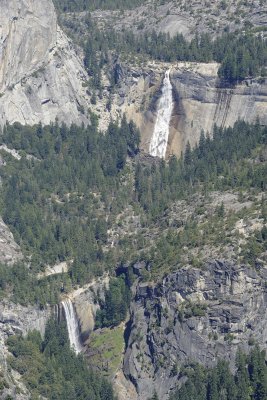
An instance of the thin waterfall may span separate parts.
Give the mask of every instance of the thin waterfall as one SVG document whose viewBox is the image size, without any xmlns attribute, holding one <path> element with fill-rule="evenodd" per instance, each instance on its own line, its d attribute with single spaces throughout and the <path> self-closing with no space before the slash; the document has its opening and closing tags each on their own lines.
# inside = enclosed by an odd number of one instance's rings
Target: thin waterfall
<svg viewBox="0 0 267 400">
<path fill-rule="evenodd" d="M 159 101 L 157 112 L 157 116 L 155 125 L 154 130 L 150 144 L 149 151 L 150 155 L 159 157 L 164 158 L 166 153 L 167 146 L 169 134 L 169 127 L 172 113 L 173 109 L 173 104 L 172 85 L 170 81 L 170 69 L 165 72 L 165 76 L 163 82 L 162 90 L 162 94 Z"/>
<path fill-rule="evenodd" d="M 66 298 L 63 302 L 62 300 L 62 305 L 64 309 L 68 332 L 69 337 L 70 345 L 74 350 L 77 355 L 82 349 L 82 348 L 80 340 L 80 333 L 78 321 L 74 307 L 72 301 L 68 298 Z"/>
</svg>

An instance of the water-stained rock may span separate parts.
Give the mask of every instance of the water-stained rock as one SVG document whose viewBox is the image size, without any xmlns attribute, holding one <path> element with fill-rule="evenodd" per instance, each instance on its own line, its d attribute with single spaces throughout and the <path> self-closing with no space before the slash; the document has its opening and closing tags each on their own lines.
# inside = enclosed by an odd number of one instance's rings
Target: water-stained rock
<svg viewBox="0 0 267 400">
<path fill-rule="evenodd" d="M 241 346 L 243 350 L 247 351 L 252 338 L 262 346 L 266 347 L 267 333 L 267 299 L 266 276 L 267 269 L 263 268 L 258 271 L 219 260 L 214 260 L 200 269 L 184 267 L 177 271 L 166 276 L 160 284 L 152 285 L 141 283 L 137 285 L 134 299 L 131 304 L 131 327 L 124 359 L 124 372 L 126 376 L 136 387 L 139 399 L 147 399 L 152 396 L 155 389 L 161 399 L 167 399 L 167 395 L 178 383 L 177 373 L 182 365 L 190 360 L 209 366 L 217 362 L 218 358 L 226 358 L 232 366 L 237 348 Z"/>
</svg>

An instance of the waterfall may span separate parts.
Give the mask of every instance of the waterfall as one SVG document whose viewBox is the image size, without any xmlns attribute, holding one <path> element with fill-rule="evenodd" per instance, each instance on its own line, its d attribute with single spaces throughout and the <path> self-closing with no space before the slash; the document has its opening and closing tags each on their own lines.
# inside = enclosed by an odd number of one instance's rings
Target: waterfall
<svg viewBox="0 0 267 400">
<path fill-rule="evenodd" d="M 165 72 L 165 76 L 163 81 L 162 92 L 159 102 L 157 112 L 157 116 L 155 125 L 154 130 L 150 144 L 149 151 L 150 155 L 159 157 L 164 158 L 166 153 L 167 146 L 169 133 L 169 128 L 173 107 L 172 86 L 170 80 L 170 69 Z"/>
<path fill-rule="evenodd" d="M 69 337 L 70 345 L 78 355 L 82 348 L 79 338 L 80 334 L 79 326 L 75 310 L 72 301 L 68 298 L 66 298 L 63 302 L 62 300 L 62 305 L 64 309 L 68 332 Z"/>
</svg>

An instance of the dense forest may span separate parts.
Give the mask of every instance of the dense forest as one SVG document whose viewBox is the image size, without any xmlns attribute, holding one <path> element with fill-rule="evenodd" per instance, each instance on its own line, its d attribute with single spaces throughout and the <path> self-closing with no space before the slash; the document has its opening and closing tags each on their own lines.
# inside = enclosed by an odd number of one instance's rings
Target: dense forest
<svg viewBox="0 0 267 400">
<path fill-rule="evenodd" d="M 100 309 L 96 312 L 96 328 L 103 327 L 108 327 L 117 325 L 126 318 L 131 296 L 130 293 L 130 287 L 131 283 L 126 276 L 120 276 L 119 278 L 115 278 L 111 279 L 108 290 L 107 288 L 104 294 L 106 300 L 102 301 L 99 301 L 100 305 Z M 130 268 L 128 272 L 129 274 Z"/>
<path fill-rule="evenodd" d="M 198 147 L 191 149 L 189 142 L 182 159 L 178 160 L 175 156 L 171 157 L 167 165 L 163 160 L 159 166 L 153 165 L 143 168 L 137 163 L 135 175 L 135 186 L 138 200 L 144 209 L 149 210 L 155 217 L 168 206 L 171 199 L 174 200 L 183 196 L 191 194 L 198 189 L 206 191 L 214 189 L 222 190 L 234 188 L 234 189 L 241 188 L 247 189 L 254 187 L 260 190 L 266 190 L 267 176 L 266 164 L 253 164 L 244 160 L 251 156 L 254 149 L 260 144 L 266 144 L 267 140 L 267 129 L 257 125 L 249 125 L 244 122 L 239 121 L 232 127 L 224 129 L 216 127 L 214 129 L 213 139 L 201 133 L 200 139 Z"/>
<path fill-rule="evenodd" d="M 60 11 L 67 12 L 91 11 L 97 9 L 107 9 L 111 10 L 126 9 L 130 9 L 140 5 L 145 1 L 143 0 L 53 0 L 55 5 Z"/>
<path fill-rule="evenodd" d="M 97 204 L 104 203 L 105 208 L 111 207 L 114 198 L 119 194 L 118 187 L 120 179 L 120 172 L 125 166 L 127 156 L 132 156 L 136 153 L 139 142 L 139 133 L 132 123 L 127 124 L 125 118 L 119 128 L 115 123 L 110 124 L 108 131 L 105 135 L 99 134 L 94 124 L 86 128 L 74 126 L 68 128 L 64 125 L 60 127 L 56 124 L 44 128 L 40 125 L 32 128 L 18 125 L 7 126 L 4 131 L 2 139 L 7 145 L 17 149 L 21 149 L 24 155 L 20 161 L 12 160 L 4 170 L 2 177 L 8 184 L 3 191 L 4 206 L 3 211 L 3 218 L 8 224 L 13 226 L 15 236 L 17 241 L 22 244 L 26 254 L 32 254 L 32 265 L 50 264 L 77 255 L 81 263 L 92 264 L 101 262 L 103 256 L 101 245 L 105 243 L 107 227 L 103 215 L 96 213 Z M 74 261 L 72 273 L 72 279 L 78 282 L 83 280 L 83 275 Z M 124 202 L 122 192 L 120 201 Z M 25 157 L 26 152 L 32 157 Z"/>
<path fill-rule="evenodd" d="M 47 302 L 57 304 L 60 291 L 68 291 L 72 284 L 88 282 L 94 275 L 102 275 L 104 268 L 114 268 L 114 261 L 107 252 L 102 251 L 106 244 L 108 226 L 105 218 L 105 214 L 115 214 L 126 205 L 129 198 L 126 186 L 121 184 L 127 157 L 131 158 L 137 153 L 139 141 L 139 132 L 132 123 L 128 124 L 124 118 L 120 127 L 116 123 L 111 124 L 106 135 L 99 134 L 94 123 L 88 128 L 74 126 L 70 127 L 54 125 L 48 126 L 23 127 L 17 124 L 5 128 L 2 138 L 8 145 L 21 150 L 22 158 L 18 160 L 8 157 L 8 163 L 2 171 L 2 177 L 7 184 L 2 187 L 2 215 L 7 224 L 11 226 L 17 242 L 21 245 L 26 258 L 30 257 L 30 270 L 19 265 L 8 268 L 1 265 L 0 296 L 12 282 L 14 289 L 14 300 L 23 304 L 36 303 L 43 307 Z M 73 260 L 69 274 L 60 276 L 37 280 L 35 272 L 41 271 L 45 265 L 51 265 L 64 260 Z"/>
<path fill-rule="evenodd" d="M 0 300 L 6 297 L 6 293 L 10 293 L 12 287 L 12 299 L 15 303 L 19 303 L 25 306 L 32 304 L 36 304 L 41 309 L 46 307 L 47 303 L 54 305 L 60 303 L 60 295 L 64 289 L 66 291 L 71 288 L 71 280 L 65 274 L 54 277 L 50 277 L 43 279 L 38 279 L 34 273 L 22 263 L 19 263 L 9 267 L 5 265 L 0 265 Z"/>
<path fill-rule="evenodd" d="M 108 58 L 109 51 L 112 51 L 115 58 L 128 59 L 133 55 L 166 62 L 184 61 L 203 62 L 208 62 L 215 61 L 221 63 L 218 74 L 222 84 L 233 85 L 249 77 L 266 76 L 267 54 L 267 41 L 259 34 L 249 31 L 245 32 L 225 33 L 214 39 L 209 34 L 196 35 L 191 41 L 187 41 L 182 34 L 178 34 L 172 37 L 164 33 L 149 32 L 136 35 L 131 31 L 126 31 L 120 33 L 110 28 L 107 30 L 100 30 L 89 14 L 86 18 L 85 22 L 86 28 L 86 33 L 81 39 L 79 44 L 83 46 L 85 54 L 85 65 L 89 73 L 92 77 L 92 84 L 99 89 L 101 85 L 99 76 L 101 68 L 108 62 Z M 65 20 L 64 24 L 71 29 L 72 24 L 70 20 Z M 111 72 L 111 82 L 116 84 L 116 79 Z"/>
<path fill-rule="evenodd" d="M 10 336 L 7 341 L 9 351 L 12 355 L 9 359 L 9 365 L 21 374 L 26 384 L 32 395 L 31 399 L 47 398 L 53 400 L 83 400 L 87 399 L 94 400 L 110 400 L 115 399 L 111 385 L 103 378 L 89 369 L 82 355 L 76 356 L 74 352 L 70 348 L 67 329 L 64 322 L 58 323 L 51 319 L 47 325 L 44 339 L 42 340 L 40 333 L 36 331 L 30 332 L 26 338 L 19 336 Z"/>
<path fill-rule="evenodd" d="M 11 267 L 0 266 L 0 294 L 13 285 L 15 300 L 25 304 L 29 302 L 39 304 L 42 308 L 47 302 L 57 304 L 59 292 L 71 290 L 72 285 L 86 283 L 94 276 L 102 274 L 104 270 L 112 270 L 122 261 L 121 257 L 117 258 L 112 249 L 106 251 L 107 233 L 115 218 L 126 206 L 131 205 L 142 215 L 147 225 L 160 218 L 174 200 L 188 198 L 197 192 L 206 193 L 212 190 L 254 190 L 258 192 L 266 190 L 267 168 L 265 163 L 251 162 L 255 149 L 267 143 L 267 128 L 238 121 L 233 128 L 224 129 L 215 127 L 213 139 L 201 133 L 199 145 L 192 150 L 188 144 L 184 155 L 179 161 L 174 155 L 168 162 L 156 160 L 143 164 L 142 157 L 138 156 L 139 132 L 132 123 L 128 124 L 124 118 L 120 127 L 112 122 L 105 136 L 98 133 L 96 123 L 89 127 L 65 126 L 60 127 L 56 124 L 45 126 L 23 127 L 18 124 L 8 125 L 3 132 L 2 143 L 21 152 L 22 158 L 18 161 L 8 154 L 2 155 L 9 161 L 0 171 L 3 184 L 1 209 L 4 221 L 11 228 L 16 240 L 21 246 L 31 269 L 20 265 Z M 51 265 L 66 260 L 72 260 L 68 274 L 37 280 L 36 273 L 42 271 L 46 265 Z M 112 302 L 112 293 L 107 293 L 109 300 L 102 308 L 99 318 L 99 326 L 112 325 L 117 317 L 108 311 L 108 303 Z M 171 239 L 169 245 L 177 249 L 182 248 L 190 233 L 190 243 L 194 243 L 193 237 L 196 227 L 188 227 L 183 234 Z M 267 234 L 263 232 L 255 246 L 264 249 Z M 162 258 L 156 253 L 143 256 L 153 260 L 156 267 Z M 118 289 L 123 302 L 127 297 L 123 281 Z M 167 245 L 158 243 L 160 249 L 163 245 L 162 256 L 166 253 Z M 120 246 L 126 247 L 123 241 Z"/>
<path fill-rule="evenodd" d="M 173 395 L 171 396 L 171 400 L 251 400 L 265 400 L 267 397 L 267 367 L 265 359 L 265 352 L 260 350 L 258 346 L 255 346 L 248 356 L 240 351 L 237 352 L 235 367 L 235 374 L 232 373 L 227 362 L 222 360 L 218 362 L 217 366 L 211 369 L 206 369 L 199 365 L 193 365 L 184 368 L 184 372 L 188 379 L 184 385 Z"/>
<path fill-rule="evenodd" d="M 238 121 L 232 127 L 224 128 L 214 127 L 212 135 L 201 131 L 199 143 L 193 148 L 188 142 L 180 159 L 173 155 L 167 160 L 152 157 L 140 151 L 140 133 L 133 122 L 127 122 L 125 115 L 121 121 L 111 121 L 105 134 L 99 130 L 97 116 L 79 105 L 79 111 L 90 116 L 91 125 L 60 125 L 57 120 L 49 125 L 22 126 L 18 123 L 7 124 L 0 133 L 0 143 L 16 151 L 15 156 L 2 149 L 0 153 L 0 215 L 12 233 L 23 254 L 23 259 L 12 265 L 0 265 L 0 301 L 9 304 L 33 305 L 40 309 L 59 304 L 63 296 L 105 274 L 109 279 L 108 287 L 90 293 L 95 304 L 95 332 L 90 333 L 104 342 L 109 333 L 121 335 L 116 367 L 121 366 L 123 349 L 127 344 L 128 329 L 134 328 L 131 319 L 126 327 L 135 282 L 156 284 L 166 274 L 183 266 L 203 268 L 198 249 L 215 246 L 222 250 L 225 244 L 234 247 L 231 235 L 226 234 L 226 213 L 223 202 L 210 211 L 199 204 L 188 218 L 169 218 L 168 212 L 197 196 L 208 197 L 209 193 L 229 191 L 241 200 L 244 193 L 255 200 L 254 209 L 231 211 L 233 224 L 250 212 L 260 221 L 257 228 L 246 238 L 244 234 L 238 248 L 238 262 L 257 270 L 263 263 L 258 256 L 267 253 L 267 204 L 263 194 L 267 189 L 267 165 L 266 161 L 267 127 Z M 197 35 L 188 42 L 181 33 L 172 37 L 167 34 L 145 31 L 141 23 L 136 32 L 99 29 L 90 13 L 97 9 L 122 11 L 141 5 L 144 0 L 53 0 L 59 13 L 82 12 L 86 29 L 85 35 L 76 32 L 84 52 L 84 64 L 90 78 L 83 84 L 91 98 L 91 103 L 96 105 L 96 95 L 102 96 L 101 70 L 106 67 L 110 80 L 107 88 L 111 94 L 121 81 L 115 66 L 122 61 L 142 62 L 143 60 L 209 62 L 215 61 L 221 64 L 218 73 L 218 85 L 231 87 L 246 79 L 257 78 L 261 83 L 267 76 L 267 41 L 251 27 L 246 31 L 229 33 L 226 28 L 222 35 L 214 39 L 207 34 Z M 38 331 L 15 335 L 20 330 L 11 313 L 11 324 L 3 312 L 3 322 L 7 327 L 1 337 L 8 347 L 7 369 L 17 372 L 29 391 L 31 399 L 72 400 L 112 400 L 117 398 L 109 381 L 87 365 L 95 365 L 82 354 L 76 355 L 70 346 L 66 322 L 50 318 L 43 338 Z M 180 386 L 171 393 L 170 400 L 267 400 L 267 366 L 265 353 L 256 345 L 252 336 L 248 342 L 251 350 L 247 355 L 238 349 L 234 370 L 222 359 L 213 368 L 205 368 L 188 360 L 184 365 L 180 365 L 179 357 L 170 375 Z M 177 310 L 177 319 L 181 322 L 187 318 L 204 316 L 208 304 L 191 302 Z M 52 266 L 66 261 L 66 271 L 45 276 L 48 266 Z M 9 385 L 0 366 L 0 395 L 16 381 Z M 207 215 L 204 226 L 199 227 L 197 215 Z M 135 339 L 137 344 L 143 334 L 140 329 Z M 65 24 L 71 28 L 71 19 L 66 16 Z M 189 254 L 187 264 L 182 257 L 184 253 Z M 110 351 L 109 342 L 102 352 Z M 159 326 L 150 327 L 156 331 L 160 332 Z M 158 400 L 157 393 L 149 400 Z M 162 5 L 166 0 L 154 0 Z M 160 346 L 164 350 L 164 336 Z M 9 394 L 5 400 L 13 399 Z"/>
<path fill-rule="evenodd" d="M 114 32 L 109 32 L 107 42 L 103 45 L 108 48 L 113 48 L 120 54 L 133 54 L 149 56 L 149 58 L 167 62 L 183 61 L 202 62 L 207 62 L 216 61 L 221 63 L 218 74 L 222 81 L 231 85 L 250 77 L 261 76 L 266 77 L 267 51 L 267 42 L 261 36 L 227 33 L 214 40 L 207 34 L 197 36 L 188 43 L 180 33 L 171 39 L 168 35 L 163 33 L 157 34 L 155 33 L 136 36 L 131 32 L 125 32 L 123 36 Z M 92 67 L 97 61 L 91 59 L 94 55 L 92 48 L 101 49 L 103 42 L 103 33 L 100 33 L 100 41 L 94 33 L 94 40 L 90 37 L 85 46 L 85 63 L 90 73 Z M 102 60 L 99 65 L 100 68 Z"/>
</svg>

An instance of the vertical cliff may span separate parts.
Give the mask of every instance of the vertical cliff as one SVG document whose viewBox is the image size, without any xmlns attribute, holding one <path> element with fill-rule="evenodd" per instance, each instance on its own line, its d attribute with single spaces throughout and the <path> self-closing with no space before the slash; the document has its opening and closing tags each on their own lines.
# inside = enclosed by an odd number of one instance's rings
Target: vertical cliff
<svg viewBox="0 0 267 400">
<path fill-rule="evenodd" d="M 45 327 L 48 320 L 52 313 L 52 309 L 48 308 L 44 310 L 40 310 L 37 306 L 27 306 L 27 307 L 12 303 L 12 302 L 6 299 L 7 300 L 0 300 L 0 375 L 8 384 L 6 388 L 1 392 L 0 397 L 2 399 L 7 398 L 8 395 L 19 400 L 27 400 L 31 398 L 30 394 L 23 382 L 20 374 L 10 368 L 7 364 L 7 358 L 9 354 L 5 343 L 8 337 L 15 334 L 20 335 L 24 335 L 33 330 L 38 330 L 43 336 L 45 331 Z"/>
<path fill-rule="evenodd" d="M 157 111 L 160 100 L 161 89 L 165 72 L 171 67 L 170 80 L 172 85 L 174 105 L 170 122 L 170 131 L 166 156 L 173 153 L 179 155 L 184 151 L 187 141 L 194 145 L 198 142 L 201 131 L 212 133 L 214 125 L 226 127 L 233 126 L 238 119 L 254 124 L 258 118 L 262 125 L 267 125 L 267 83 L 265 79 L 249 79 L 234 87 L 222 87 L 217 75 L 219 64 L 215 63 L 200 63 L 184 62 L 168 64 L 168 63 L 153 62 L 133 67 L 122 64 L 116 67 L 119 72 L 119 81 L 112 97 L 112 103 L 111 114 L 113 118 L 121 116 L 124 111 L 129 119 L 133 119 L 139 127 L 141 131 L 142 148 L 148 153 L 157 116 Z"/>
<path fill-rule="evenodd" d="M 173 69 L 172 78 L 173 89 L 176 102 L 176 109 L 173 114 L 172 133 L 169 139 L 169 150 L 176 153 L 183 150 L 188 140 L 193 145 L 198 142 L 201 131 L 212 133 L 214 125 L 225 127 L 233 126 L 237 120 L 243 120 L 249 123 L 254 123 L 258 120 L 263 125 L 267 125 L 267 81 L 263 79 L 249 79 L 233 87 L 222 87 L 217 75 L 218 68 L 219 64 L 204 64 L 180 63 Z"/>
<path fill-rule="evenodd" d="M 88 123 L 87 106 L 88 96 L 82 84 L 87 76 L 82 64 L 72 44 L 57 24 L 56 14 L 52 0 L 48 0 L 44 3 L 40 0 L 0 0 L 0 127 L 7 121 L 12 122 L 17 121 L 23 124 L 34 124 L 40 121 L 45 124 L 49 123 L 57 118 L 69 124 L 73 122 L 78 123 Z"/>
<path fill-rule="evenodd" d="M 156 390 L 160 399 L 167 399 L 171 389 L 178 383 L 180 367 L 188 362 L 195 361 L 207 366 L 214 365 L 219 358 L 225 358 L 233 364 L 236 351 L 240 346 L 246 352 L 253 340 L 265 348 L 267 339 L 266 320 L 267 316 L 266 311 L 267 294 L 265 285 L 267 273 L 265 266 L 258 271 L 242 266 L 238 266 L 230 262 L 214 260 L 205 265 L 202 269 L 190 268 L 183 268 L 166 276 L 160 284 L 156 285 L 144 283 L 138 284 L 135 292 L 135 296 L 131 306 L 131 319 L 129 325 L 129 336 L 124 361 L 124 370 L 126 377 L 136 386 L 138 399 L 149 399 Z"/>
</svg>

